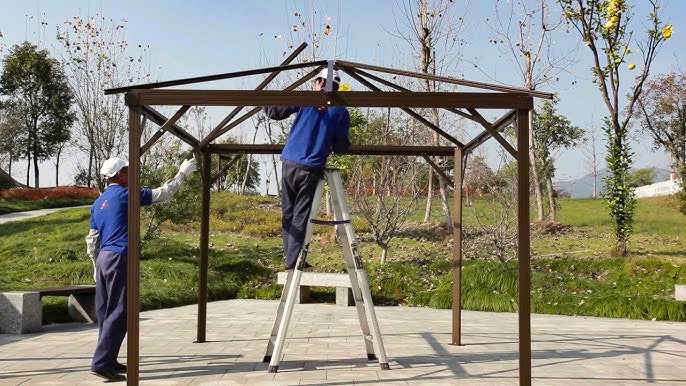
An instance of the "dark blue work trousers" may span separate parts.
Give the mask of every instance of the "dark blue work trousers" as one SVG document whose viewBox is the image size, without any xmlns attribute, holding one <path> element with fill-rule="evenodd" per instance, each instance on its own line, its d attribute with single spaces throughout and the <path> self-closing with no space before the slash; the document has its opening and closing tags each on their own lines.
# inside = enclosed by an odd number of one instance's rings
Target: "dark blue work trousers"
<svg viewBox="0 0 686 386">
<path fill-rule="evenodd" d="M 96 303 L 99 328 L 99 336 L 91 367 L 91 371 L 113 371 L 117 361 L 117 357 L 127 330 L 126 286 L 127 278 L 127 256 L 111 251 L 100 251 L 96 261 Z"/>
<path fill-rule="evenodd" d="M 323 178 L 323 169 L 312 168 L 282 159 L 282 189 L 281 194 L 282 216 L 282 235 L 286 268 L 291 269 L 295 267 L 299 253 L 303 246 L 311 208 L 318 182 Z"/>
</svg>

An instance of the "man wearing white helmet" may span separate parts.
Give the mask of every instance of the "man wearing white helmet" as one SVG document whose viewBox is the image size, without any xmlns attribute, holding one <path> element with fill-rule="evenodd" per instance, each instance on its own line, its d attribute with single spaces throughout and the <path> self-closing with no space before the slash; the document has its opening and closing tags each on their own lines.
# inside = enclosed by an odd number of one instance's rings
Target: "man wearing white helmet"
<svg viewBox="0 0 686 386">
<path fill-rule="evenodd" d="M 290 270 L 294 268 L 305 238 L 305 231 L 316 187 L 323 174 L 329 153 L 345 153 L 350 146 L 349 138 L 350 116 L 346 108 L 334 106 L 325 107 L 299 106 L 271 106 L 263 108 L 265 113 L 270 119 L 281 120 L 297 113 L 281 155 L 282 171 L 281 203 L 282 207 L 282 235 L 286 269 Z M 325 67 L 314 80 L 314 91 L 324 91 L 328 71 Z M 338 90 L 340 82 L 338 71 L 334 70 L 332 75 L 334 91 Z M 305 268 L 311 266 L 305 262 Z"/>
<path fill-rule="evenodd" d="M 107 381 L 122 381 L 127 378 L 119 373 L 126 372 L 126 366 L 116 360 L 126 332 L 126 289 L 128 233 L 127 223 L 128 207 L 128 161 L 117 157 L 112 157 L 104 162 L 100 171 L 103 176 L 107 178 L 107 186 L 101 195 L 96 199 L 91 208 L 90 232 L 86 238 L 88 253 L 93 261 L 96 290 L 96 304 L 99 333 L 98 341 L 91 365 L 91 372 Z M 183 162 L 176 176 L 155 189 L 144 188 L 140 190 L 141 207 L 168 200 L 180 187 L 185 178 L 197 168 L 195 158 Z"/>
</svg>

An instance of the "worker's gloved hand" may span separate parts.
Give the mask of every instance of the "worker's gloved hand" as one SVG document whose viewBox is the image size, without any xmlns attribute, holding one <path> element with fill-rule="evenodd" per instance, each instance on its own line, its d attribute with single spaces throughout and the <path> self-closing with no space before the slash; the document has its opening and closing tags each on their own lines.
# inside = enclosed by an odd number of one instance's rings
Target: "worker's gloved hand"
<svg viewBox="0 0 686 386">
<path fill-rule="evenodd" d="M 181 164 L 179 168 L 179 172 L 187 176 L 188 175 L 194 171 L 197 170 L 197 164 L 195 158 L 191 158 L 187 160 L 186 160 Z"/>
</svg>

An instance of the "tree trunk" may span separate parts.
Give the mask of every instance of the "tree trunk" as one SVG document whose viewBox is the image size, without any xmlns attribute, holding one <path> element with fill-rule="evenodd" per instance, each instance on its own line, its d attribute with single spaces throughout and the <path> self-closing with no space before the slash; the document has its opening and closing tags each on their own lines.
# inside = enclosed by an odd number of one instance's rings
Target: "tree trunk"
<svg viewBox="0 0 686 386">
<path fill-rule="evenodd" d="M 547 175 L 546 178 L 546 185 L 549 203 L 549 212 L 548 216 L 550 221 L 556 222 L 556 204 L 554 194 L 553 186 L 551 176 Z"/>
<path fill-rule="evenodd" d="M 92 145 L 89 151 L 88 175 L 88 181 L 87 185 L 89 188 L 92 187 L 92 178 L 93 156 L 93 150 Z"/>
<path fill-rule="evenodd" d="M 441 197 L 441 201 L 444 215 L 445 226 L 446 225 L 448 229 L 452 229 L 453 225 L 452 218 L 449 205 L 448 204 L 448 198 L 446 190 L 446 186 L 445 182 L 439 175 L 439 189 Z"/>
<path fill-rule="evenodd" d="M 616 247 L 616 252 L 617 256 L 622 256 L 622 257 L 627 255 L 626 242 L 623 240 L 617 240 Z"/>
<path fill-rule="evenodd" d="M 448 229 L 452 229 L 453 224 L 447 196 L 445 182 L 441 176 L 437 174 L 440 196 L 441 194 L 441 201 L 444 217 L 444 223 Z M 438 109 L 432 107 L 431 112 L 432 112 L 433 124 L 438 127 L 440 127 L 440 121 L 438 111 Z M 440 145 L 439 135 L 436 131 L 433 134 L 433 143 L 435 147 Z M 432 72 L 435 76 L 435 67 Z"/>
<path fill-rule="evenodd" d="M 276 187 L 277 195 L 280 195 L 281 190 L 280 183 L 279 175 L 278 174 L 276 156 L 272 155 L 272 164 L 274 172 L 274 180 L 276 184 Z"/>
<path fill-rule="evenodd" d="M 249 177 L 250 171 L 251 162 L 252 158 L 252 154 L 249 154 L 246 160 L 247 165 L 245 170 L 245 174 L 242 182 L 240 188 L 240 194 L 245 194 L 246 187 L 247 185 L 247 181 Z"/>
<path fill-rule="evenodd" d="M 433 170 L 430 165 L 429 168 L 427 194 L 425 213 L 424 217 L 423 222 L 427 222 L 430 220 L 433 195 Z"/>
<path fill-rule="evenodd" d="M 55 185 L 56 187 L 59 186 L 59 165 L 61 149 L 58 149 L 57 152 L 56 156 L 55 171 Z"/>
<path fill-rule="evenodd" d="M 35 187 L 38 188 L 39 186 L 39 171 L 38 158 L 36 153 L 34 150 L 33 159 L 34 157 L 33 163 L 34 161 L 34 171 Z"/>
<path fill-rule="evenodd" d="M 27 155 L 27 161 L 26 180 L 26 186 L 27 188 L 30 187 L 30 170 L 31 160 L 31 156 L 30 151 Z"/>
<path fill-rule="evenodd" d="M 385 264 L 387 260 L 389 246 L 387 244 L 383 244 L 379 246 L 382 248 L 380 264 Z"/>
<path fill-rule="evenodd" d="M 543 197 L 541 187 L 541 180 L 538 172 L 538 163 L 534 152 L 533 121 L 532 113 L 530 110 L 529 115 L 529 144 L 530 142 L 529 152 L 531 175 L 531 180 L 534 186 L 534 191 L 536 200 L 537 216 L 537 221 L 543 221 L 544 214 L 543 201 Z"/>
</svg>

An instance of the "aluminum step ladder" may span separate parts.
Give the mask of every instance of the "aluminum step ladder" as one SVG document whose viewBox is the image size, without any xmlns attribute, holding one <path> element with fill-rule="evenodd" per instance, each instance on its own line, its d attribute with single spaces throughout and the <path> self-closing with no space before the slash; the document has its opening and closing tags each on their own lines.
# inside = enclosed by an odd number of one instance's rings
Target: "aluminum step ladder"
<svg viewBox="0 0 686 386">
<path fill-rule="evenodd" d="M 341 244 L 349 275 L 354 299 L 367 354 L 369 360 L 378 360 L 382 370 L 390 370 L 373 305 L 368 276 L 363 266 L 349 212 L 339 169 L 325 169 L 324 178 L 318 183 L 312 205 L 306 230 L 305 239 L 294 269 L 288 272 L 287 279 L 278 306 L 263 362 L 269 363 L 268 372 L 277 373 L 282 354 L 283 348 L 292 313 L 315 224 L 335 226 Z M 334 211 L 334 221 L 329 221 L 314 219 L 320 208 L 325 183 L 328 184 Z"/>
</svg>

